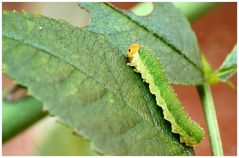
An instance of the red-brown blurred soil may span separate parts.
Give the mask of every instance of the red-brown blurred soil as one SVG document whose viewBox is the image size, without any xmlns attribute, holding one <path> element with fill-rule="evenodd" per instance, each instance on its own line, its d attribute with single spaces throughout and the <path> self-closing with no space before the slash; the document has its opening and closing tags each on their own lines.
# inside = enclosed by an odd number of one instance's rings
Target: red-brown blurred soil
<svg viewBox="0 0 239 158">
<path fill-rule="evenodd" d="M 236 3 L 224 3 L 223 5 L 219 6 L 202 17 L 198 20 L 192 23 L 192 28 L 196 33 L 200 47 L 202 51 L 214 69 L 218 68 L 225 58 L 226 56 L 231 50 L 236 42 L 237 34 L 237 10 Z M 212 90 L 216 108 L 223 146 L 224 151 L 224 155 L 228 155 L 232 156 L 237 154 L 237 91 L 230 88 L 224 84 L 219 84 L 212 87 Z M 174 86 L 177 93 L 180 99 L 184 104 L 186 109 L 195 120 L 207 131 L 205 120 L 198 94 L 196 88 L 192 86 L 187 87 L 183 86 Z M 20 145 L 24 140 L 26 142 L 23 144 L 32 143 L 31 141 L 26 141 L 26 140 L 30 139 L 32 133 L 27 130 L 29 135 L 23 134 L 14 139 L 3 146 L 3 155 L 24 155 L 24 152 L 19 152 L 21 151 L 15 149 L 17 144 Z M 206 139 L 202 141 L 199 145 L 194 148 L 197 155 L 211 155 L 211 153 L 209 141 L 208 134 L 206 134 Z M 17 3 L 8 4 L 10 3 L 3 3 L 3 9 L 13 10 L 11 9 L 21 10 L 21 3 L 15 4 Z M 113 4 L 123 9 L 127 9 L 134 5 L 134 3 L 115 3 Z M 3 87 L 10 82 L 4 76 L 3 81 Z M 235 74 L 231 80 L 237 86 L 237 78 Z M 25 149 L 25 155 L 31 153 L 32 148 L 28 148 L 30 149 Z"/>
<path fill-rule="evenodd" d="M 224 3 L 224 4 L 211 11 L 207 14 L 202 17 L 198 20 L 192 23 L 192 27 L 195 32 L 196 33 L 201 50 L 204 54 L 214 69 L 218 68 L 224 60 L 227 55 L 231 50 L 237 41 L 237 8 L 236 3 Z M 237 155 L 237 91 L 230 88 L 225 84 L 221 84 L 221 83 L 212 87 L 212 91 L 215 103 L 216 109 L 222 141 L 224 151 L 224 155 Z M 202 110 L 198 94 L 196 88 L 192 87 L 174 86 L 180 98 L 186 107 L 186 109 L 190 114 L 198 123 L 202 125 L 204 129 L 207 129 Z M 207 133 L 206 138 L 204 141 L 194 148 L 197 155 L 211 155 L 211 153 L 208 135 Z M 237 78 L 235 74 L 231 80 L 237 86 Z"/>
</svg>

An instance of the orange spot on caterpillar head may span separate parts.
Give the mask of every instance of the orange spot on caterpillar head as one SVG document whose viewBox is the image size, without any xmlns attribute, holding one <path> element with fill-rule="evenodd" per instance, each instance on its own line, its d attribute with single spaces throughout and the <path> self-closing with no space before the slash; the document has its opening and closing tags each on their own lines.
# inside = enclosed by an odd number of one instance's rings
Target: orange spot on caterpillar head
<svg viewBox="0 0 239 158">
<path fill-rule="evenodd" d="M 129 61 L 130 63 L 133 58 L 135 54 L 137 54 L 140 47 L 140 45 L 136 43 L 131 45 L 130 45 L 127 52 L 128 61 Z"/>
</svg>

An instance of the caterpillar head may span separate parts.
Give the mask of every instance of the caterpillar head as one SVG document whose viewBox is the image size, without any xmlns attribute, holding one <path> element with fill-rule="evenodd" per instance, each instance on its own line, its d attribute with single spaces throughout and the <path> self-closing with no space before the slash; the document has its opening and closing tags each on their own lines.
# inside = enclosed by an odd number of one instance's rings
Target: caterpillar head
<svg viewBox="0 0 239 158">
<path fill-rule="evenodd" d="M 136 43 L 131 45 L 130 45 L 127 52 L 127 57 L 129 62 L 131 62 L 135 55 L 137 54 L 140 47 L 140 45 Z"/>
</svg>

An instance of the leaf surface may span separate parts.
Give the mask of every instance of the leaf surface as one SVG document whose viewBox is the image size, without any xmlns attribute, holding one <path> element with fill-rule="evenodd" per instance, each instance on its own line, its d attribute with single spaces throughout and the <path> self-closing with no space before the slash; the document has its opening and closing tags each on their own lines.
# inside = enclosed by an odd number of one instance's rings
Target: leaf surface
<svg viewBox="0 0 239 158">
<path fill-rule="evenodd" d="M 235 45 L 231 53 L 229 54 L 228 55 L 223 63 L 220 67 L 216 72 L 218 76 L 219 80 L 224 81 L 222 82 L 226 82 L 231 76 L 237 72 L 237 45 Z"/>
<path fill-rule="evenodd" d="M 133 43 L 139 43 L 153 50 L 159 57 L 165 69 L 171 83 L 187 85 L 196 85 L 202 83 L 203 77 L 201 66 L 201 60 L 197 43 L 195 36 L 190 27 L 189 23 L 179 10 L 170 3 L 154 3 L 154 10 L 148 16 L 138 16 L 131 13 L 124 13 L 105 3 L 85 3 L 83 2 L 79 4 L 91 13 L 91 20 L 87 28 L 88 30 L 105 35 L 113 44 L 119 48 L 122 53 L 124 53 L 128 46 Z"/>
<path fill-rule="evenodd" d="M 147 84 L 143 83 L 139 75 L 135 74 L 132 69 L 127 66 L 125 56 L 109 42 L 101 36 L 73 26 L 62 21 L 59 21 L 38 15 L 34 15 L 27 13 L 18 13 L 3 11 L 3 62 L 6 66 L 6 72 L 11 78 L 16 79 L 19 83 L 28 87 L 29 93 L 44 102 L 45 109 L 49 111 L 52 115 L 56 115 L 65 123 L 74 128 L 76 132 L 91 140 L 93 149 L 106 155 L 190 155 L 194 154 L 192 149 L 179 142 L 179 136 L 175 134 L 171 133 L 171 128 L 169 123 L 163 119 L 162 110 L 155 104 L 155 99 L 150 93 Z"/>
</svg>

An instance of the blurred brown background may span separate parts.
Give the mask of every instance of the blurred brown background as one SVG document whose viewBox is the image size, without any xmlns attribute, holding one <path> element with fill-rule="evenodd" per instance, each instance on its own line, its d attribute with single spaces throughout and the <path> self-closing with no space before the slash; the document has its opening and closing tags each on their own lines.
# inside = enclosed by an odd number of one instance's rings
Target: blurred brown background
<svg viewBox="0 0 239 158">
<path fill-rule="evenodd" d="M 204 54 L 214 69 L 218 68 L 224 60 L 227 54 L 232 50 L 237 38 L 237 3 L 222 3 L 222 4 L 213 9 L 194 22 L 192 22 L 192 27 L 195 32 L 196 33 L 201 50 Z M 221 84 L 221 83 L 212 87 L 212 90 L 216 108 L 222 140 L 224 155 L 237 155 L 237 90 L 233 90 L 225 84 Z M 41 132 L 39 133 L 45 124 L 41 121 L 38 123 L 7 143 L 3 145 L 3 155 L 31 155 L 34 149 L 34 145 L 41 137 Z M 186 109 L 192 117 L 194 119 L 207 131 L 207 129 L 200 101 L 195 87 L 174 86 L 180 99 L 186 107 Z M 35 7 L 40 3 L 3 3 L 3 10 L 20 10 L 24 9 L 26 11 L 34 12 L 38 11 L 44 15 L 44 13 L 49 14 L 43 10 L 39 10 L 39 7 Z M 194 148 L 197 155 L 211 155 L 208 133 L 205 138 L 199 145 Z M 123 9 L 127 9 L 135 5 L 137 3 L 128 3 L 118 2 L 113 5 Z M 5 76 L 3 76 L 3 88 L 12 82 Z M 81 26 L 85 23 L 83 22 L 79 22 L 80 17 L 78 20 L 67 21 L 73 24 Z M 235 74 L 230 80 L 237 86 L 237 78 Z M 90 16 L 86 13 L 82 13 L 85 17 Z M 76 13 L 79 9 L 76 5 Z M 59 18 L 54 15 L 51 17 Z M 70 6 L 71 12 L 74 12 Z M 71 16 L 70 14 L 66 16 Z"/>
</svg>

